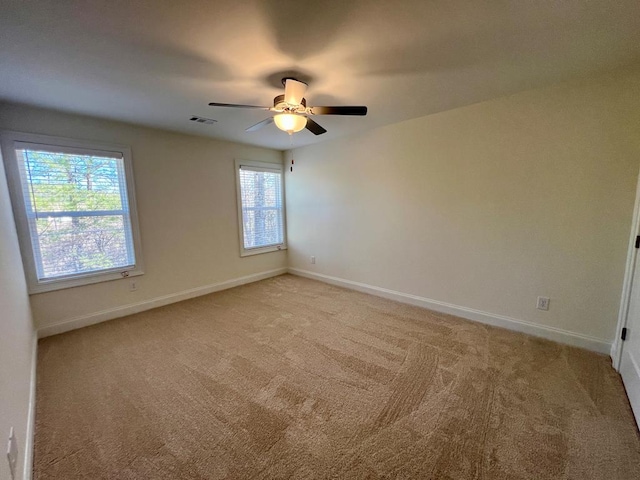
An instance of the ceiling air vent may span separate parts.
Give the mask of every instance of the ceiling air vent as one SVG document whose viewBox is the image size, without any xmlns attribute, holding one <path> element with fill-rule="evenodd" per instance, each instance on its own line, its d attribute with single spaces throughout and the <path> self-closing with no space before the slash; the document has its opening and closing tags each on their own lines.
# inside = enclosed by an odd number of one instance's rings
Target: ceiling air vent
<svg viewBox="0 0 640 480">
<path fill-rule="evenodd" d="M 217 120 L 197 116 L 194 116 L 190 117 L 190 121 L 192 121 L 198 123 L 209 125 L 211 125 L 217 122 Z"/>
</svg>

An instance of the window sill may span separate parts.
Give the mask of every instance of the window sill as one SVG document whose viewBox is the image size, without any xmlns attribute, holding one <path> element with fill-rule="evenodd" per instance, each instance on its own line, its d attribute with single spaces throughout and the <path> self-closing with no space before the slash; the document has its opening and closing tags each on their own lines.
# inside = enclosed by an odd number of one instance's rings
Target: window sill
<svg viewBox="0 0 640 480">
<path fill-rule="evenodd" d="M 143 275 L 144 271 L 140 269 L 135 270 L 128 270 L 126 276 L 123 276 L 122 270 L 112 271 L 82 275 L 66 279 L 54 280 L 40 282 L 29 286 L 28 290 L 30 295 L 65 289 L 110 281 Z"/>
<path fill-rule="evenodd" d="M 287 245 L 275 245 L 273 246 L 261 247 L 257 248 L 247 249 L 242 248 L 240 254 L 241 258 L 242 257 L 250 256 L 260 254 L 280 251 L 287 250 Z"/>
</svg>

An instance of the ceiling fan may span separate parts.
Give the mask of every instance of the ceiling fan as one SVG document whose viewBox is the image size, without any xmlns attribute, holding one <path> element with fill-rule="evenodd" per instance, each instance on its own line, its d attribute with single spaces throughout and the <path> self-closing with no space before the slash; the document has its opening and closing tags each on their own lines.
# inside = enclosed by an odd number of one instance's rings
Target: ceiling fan
<svg viewBox="0 0 640 480">
<path fill-rule="evenodd" d="M 327 130 L 310 118 L 311 115 L 339 115 L 362 116 L 367 114 L 367 106 L 325 106 L 307 107 L 306 100 L 304 96 L 308 84 L 293 78 L 288 77 L 281 79 L 285 89 L 284 95 L 275 96 L 272 107 L 267 107 L 251 105 L 219 103 L 213 102 L 209 103 L 210 106 L 268 110 L 277 114 L 247 128 L 246 132 L 252 132 L 272 123 L 276 124 L 279 129 L 291 134 L 298 132 L 305 128 L 316 135 L 324 134 Z"/>
</svg>

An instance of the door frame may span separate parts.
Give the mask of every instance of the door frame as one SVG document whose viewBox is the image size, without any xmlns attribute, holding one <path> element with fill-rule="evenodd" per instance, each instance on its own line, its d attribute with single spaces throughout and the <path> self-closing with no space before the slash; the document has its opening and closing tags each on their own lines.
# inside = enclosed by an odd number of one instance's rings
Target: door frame
<svg viewBox="0 0 640 480">
<path fill-rule="evenodd" d="M 635 248 L 636 237 L 640 234 L 640 175 L 639 173 L 636 189 L 635 201 L 628 246 L 628 250 L 619 311 L 617 324 L 610 354 L 612 360 L 612 364 L 616 371 L 620 370 L 623 346 L 623 342 L 621 339 L 622 329 L 626 327 L 633 284 L 634 273 L 639 249 Z"/>
</svg>

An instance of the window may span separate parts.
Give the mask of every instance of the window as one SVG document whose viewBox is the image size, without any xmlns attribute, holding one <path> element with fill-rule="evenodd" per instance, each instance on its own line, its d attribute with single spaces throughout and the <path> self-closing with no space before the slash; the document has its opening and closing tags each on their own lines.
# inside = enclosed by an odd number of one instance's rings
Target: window
<svg viewBox="0 0 640 480">
<path fill-rule="evenodd" d="M 3 133 L 2 148 L 30 294 L 142 274 L 139 237 L 136 214 L 130 151 L 126 146 L 98 145 L 66 139 L 18 133 Z"/>
<path fill-rule="evenodd" d="M 283 181 L 283 169 L 281 165 L 266 163 L 236 160 L 236 169 L 241 248 L 241 256 L 251 255 L 285 249 L 286 243 L 284 228 L 284 204 Z"/>
</svg>

